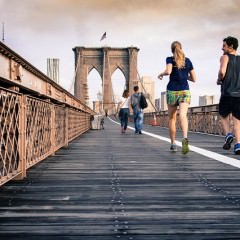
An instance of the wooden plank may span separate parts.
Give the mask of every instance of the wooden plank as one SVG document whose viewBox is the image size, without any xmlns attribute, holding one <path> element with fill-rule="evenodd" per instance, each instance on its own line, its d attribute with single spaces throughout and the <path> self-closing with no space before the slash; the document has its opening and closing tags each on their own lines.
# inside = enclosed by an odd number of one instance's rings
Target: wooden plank
<svg viewBox="0 0 240 240">
<path fill-rule="evenodd" d="M 176 154 L 169 153 L 169 143 L 158 140 L 145 135 L 136 135 L 130 130 L 124 135 L 120 133 L 120 127 L 109 121 L 105 121 L 105 130 L 90 131 L 71 143 L 68 147 L 58 151 L 55 156 L 50 157 L 29 170 L 27 179 L 17 182 L 9 182 L 0 189 L 0 239 L 78 239 L 91 240 L 128 239 L 149 240 L 170 239 L 239 239 L 240 233 L 240 199 L 240 188 L 239 169 L 224 164 L 192 152 L 184 157 L 179 150 Z M 188 135 L 192 144 L 229 155 L 232 153 L 221 150 L 222 138 L 212 136 L 200 135 L 195 133 Z M 144 126 L 145 130 L 168 137 L 168 130 L 157 127 Z M 179 140 L 182 135 L 178 134 Z"/>
</svg>

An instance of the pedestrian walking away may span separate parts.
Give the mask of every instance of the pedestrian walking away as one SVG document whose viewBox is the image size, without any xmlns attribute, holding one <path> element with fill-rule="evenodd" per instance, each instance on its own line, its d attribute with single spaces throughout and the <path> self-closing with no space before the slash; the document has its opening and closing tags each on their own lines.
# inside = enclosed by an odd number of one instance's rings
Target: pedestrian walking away
<svg viewBox="0 0 240 240">
<path fill-rule="evenodd" d="M 134 86 L 134 92 L 131 96 L 130 100 L 131 102 L 131 106 L 133 110 L 134 121 L 135 133 L 136 134 L 142 134 L 143 116 L 143 110 L 140 105 L 140 98 L 142 93 L 139 92 L 139 88 L 138 86 Z"/>
<path fill-rule="evenodd" d="M 170 151 L 175 152 L 177 151 L 177 147 L 175 142 L 176 130 L 176 126 L 177 110 L 179 106 L 179 115 L 182 131 L 183 138 L 182 139 L 182 153 L 186 155 L 189 151 L 188 138 L 188 123 L 187 114 L 191 99 L 191 94 L 189 88 L 188 80 L 194 82 L 196 81 L 196 77 L 193 65 L 190 59 L 186 57 L 182 49 L 181 43 L 175 40 L 171 45 L 172 56 L 166 58 L 166 69 L 161 73 L 157 76 L 161 81 L 164 76 L 169 76 L 169 81 L 167 85 L 167 99 L 169 122 L 169 130 L 171 142 Z"/>
<path fill-rule="evenodd" d="M 128 125 L 129 111 L 130 101 L 129 92 L 128 90 L 124 90 L 123 95 L 122 93 L 122 98 L 120 106 L 119 114 L 119 118 L 121 123 L 121 133 L 125 133 Z"/>
<path fill-rule="evenodd" d="M 102 116 L 100 122 L 100 129 L 104 129 L 104 116 Z"/>
<path fill-rule="evenodd" d="M 223 47 L 222 45 L 223 54 L 220 59 L 220 65 L 218 73 L 217 85 L 221 85 L 221 94 L 219 102 L 219 113 L 221 118 L 221 122 L 225 135 L 225 140 L 223 145 L 223 149 L 228 150 L 231 148 L 231 143 L 233 142 L 234 138 L 233 134 L 230 127 L 230 121 L 229 116 L 231 113 L 233 122 L 235 138 L 236 138 L 236 142 L 233 150 L 235 154 L 240 155 L 240 57 L 237 53 L 238 43 L 238 39 L 234 37 L 229 36 L 223 39 Z"/>
</svg>

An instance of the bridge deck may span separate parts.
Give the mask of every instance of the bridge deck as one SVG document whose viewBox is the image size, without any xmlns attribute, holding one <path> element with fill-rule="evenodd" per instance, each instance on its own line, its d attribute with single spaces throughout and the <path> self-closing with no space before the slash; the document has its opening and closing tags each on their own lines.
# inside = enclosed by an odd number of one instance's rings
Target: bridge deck
<svg viewBox="0 0 240 240">
<path fill-rule="evenodd" d="M 68 148 L 59 150 L 56 154 L 29 170 L 27 179 L 18 182 L 13 180 L 0 188 L 0 239 L 74 239 L 95 240 L 126 239 L 146 240 L 173 239 L 240 239 L 240 173 L 239 168 L 220 162 L 192 151 L 184 157 L 180 150 L 176 153 L 169 153 L 169 143 L 144 134 L 136 136 L 131 129 L 125 135 L 121 135 L 119 126 L 106 119 L 105 124 L 105 130 L 97 131 L 90 131 L 71 143 Z M 237 159 L 232 153 L 221 150 L 223 138 L 221 137 L 191 133 L 189 137 L 192 145 L 207 149 Z M 168 130 L 157 127 L 145 126 L 143 130 L 159 135 L 168 137 Z"/>
</svg>

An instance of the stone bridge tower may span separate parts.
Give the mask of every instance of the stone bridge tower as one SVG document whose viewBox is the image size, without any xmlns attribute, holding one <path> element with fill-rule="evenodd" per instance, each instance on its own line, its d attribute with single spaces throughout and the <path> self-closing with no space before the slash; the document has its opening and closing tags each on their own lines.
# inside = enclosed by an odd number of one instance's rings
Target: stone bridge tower
<svg viewBox="0 0 240 240">
<path fill-rule="evenodd" d="M 113 99 L 112 84 L 111 77 L 115 70 L 120 69 L 125 77 L 125 85 L 131 95 L 133 91 L 133 86 L 138 84 L 137 60 L 137 56 L 139 49 L 135 47 L 123 48 L 112 48 L 108 47 L 96 48 L 74 47 L 73 49 L 75 56 L 75 68 L 76 74 L 75 76 L 74 95 L 84 103 L 87 104 L 89 99 L 88 92 L 88 85 L 87 78 L 92 69 L 96 69 L 102 79 L 103 108 L 106 112 L 112 109 L 114 104 Z"/>
</svg>

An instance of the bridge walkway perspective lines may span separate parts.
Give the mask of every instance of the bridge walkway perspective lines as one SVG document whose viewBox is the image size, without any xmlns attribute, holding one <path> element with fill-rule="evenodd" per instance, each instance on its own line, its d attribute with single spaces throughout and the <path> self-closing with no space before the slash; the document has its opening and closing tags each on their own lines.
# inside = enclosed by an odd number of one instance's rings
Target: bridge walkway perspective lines
<svg viewBox="0 0 240 240">
<path fill-rule="evenodd" d="M 222 150 L 223 137 L 196 133 L 189 133 L 189 141 L 194 151 L 190 151 L 188 155 L 182 155 L 180 147 L 176 153 L 169 153 L 168 129 L 144 125 L 144 134 L 136 135 L 132 129 L 128 129 L 126 134 L 121 134 L 119 125 L 106 118 L 104 130 L 93 130 L 89 131 L 73 141 L 68 146 L 57 151 L 55 155 L 50 157 L 31 168 L 27 173 L 27 178 L 20 181 L 10 181 L 0 188 L 0 239 L 68 239 L 101 240 L 124 239 L 145 240 L 186 239 L 240 239 L 240 171 L 238 167 L 239 156 L 233 155 L 233 150 L 227 151 Z M 224 161 L 217 160 L 219 155 L 223 156 Z M 149 135 L 149 134 L 160 135 L 160 139 Z M 176 137 L 181 141 L 181 136 L 179 132 Z"/>
</svg>

